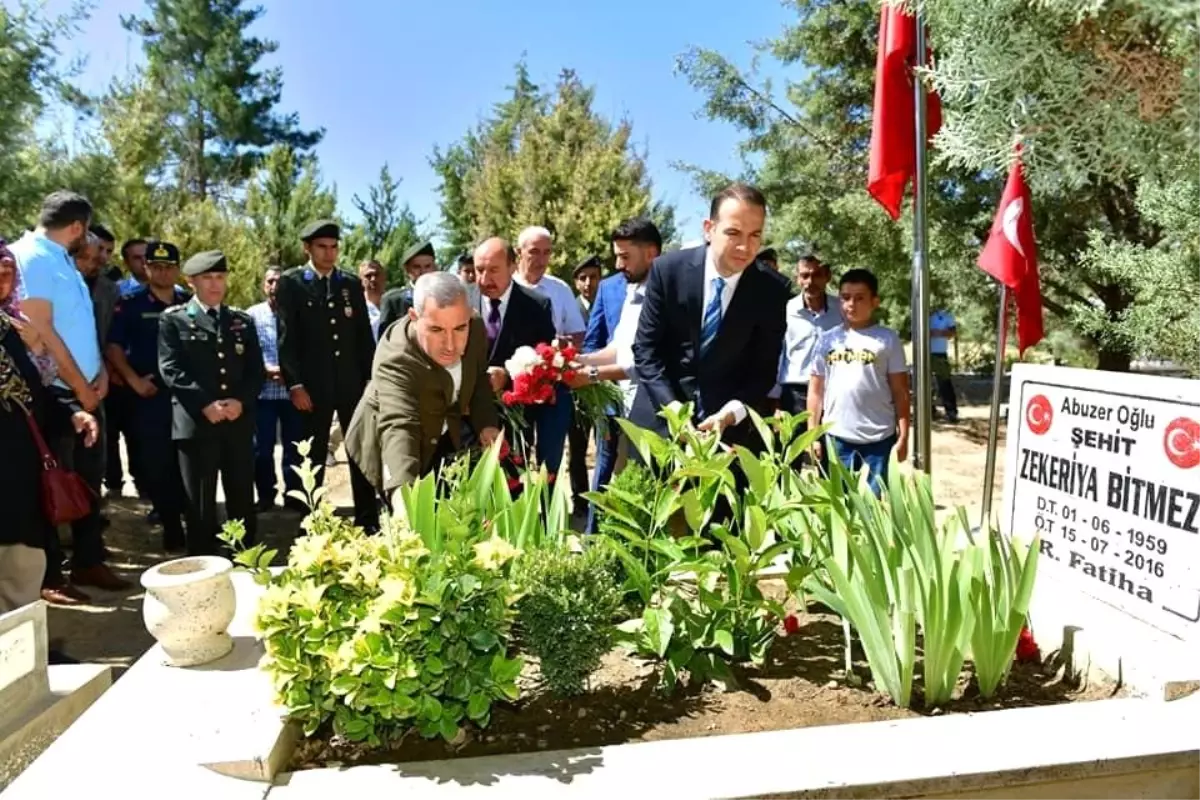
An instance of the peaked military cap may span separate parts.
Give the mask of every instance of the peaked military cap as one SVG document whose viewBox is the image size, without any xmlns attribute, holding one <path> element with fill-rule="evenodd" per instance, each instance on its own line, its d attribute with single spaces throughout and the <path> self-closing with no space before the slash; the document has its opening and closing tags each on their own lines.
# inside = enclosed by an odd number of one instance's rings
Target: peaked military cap
<svg viewBox="0 0 1200 800">
<path fill-rule="evenodd" d="M 189 258 L 183 268 L 183 275 L 191 277 L 211 272 L 220 273 L 228 272 L 226 256 L 219 250 L 211 250 L 198 253 Z"/>
<path fill-rule="evenodd" d="M 401 263 L 403 265 L 420 255 L 427 255 L 431 257 L 435 257 L 435 252 L 431 241 L 425 241 L 416 243 L 406 250 L 402 256 Z"/>
<path fill-rule="evenodd" d="M 340 239 L 340 229 L 337 223 L 331 220 L 326 219 L 315 221 L 302 230 L 301 235 L 301 240 L 306 243 L 318 238 L 325 238 Z"/>
<path fill-rule="evenodd" d="M 146 259 L 148 263 L 168 263 L 177 266 L 180 264 L 180 255 L 179 250 L 174 244 L 156 239 L 151 239 L 146 242 Z"/>
<path fill-rule="evenodd" d="M 573 276 L 577 276 L 582 271 L 589 268 L 595 268 L 602 271 L 603 269 L 601 260 L 595 255 L 590 255 L 578 264 L 573 271 Z"/>
</svg>

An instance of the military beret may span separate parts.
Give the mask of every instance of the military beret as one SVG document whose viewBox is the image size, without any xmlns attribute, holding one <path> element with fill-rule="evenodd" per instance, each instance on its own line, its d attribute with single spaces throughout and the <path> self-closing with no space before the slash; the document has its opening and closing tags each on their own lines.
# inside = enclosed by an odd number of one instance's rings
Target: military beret
<svg viewBox="0 0 1200 800">
<path fill-rule="evenodd" d="M 602 262 L 596 255 L 590 255 L 573 268 L 573 276 L 577 276 L 582 271 L 589 268 L 595 268 L 602 271 Z"/>
<path fill-rule="evenodd" d="M 404 253 L 401 259 L 401 264 L 404 265 L 413 259 L 420 255 L 427 255 L 431 257 L 435 257 L 435 252 L 431 241 L 423 241 L 415 244 L 408 248 Z"/>
<path fill-rule="evenodd" d="M 192 277 L 211 272 L 228 272 L 226 256 L 220 250 L 211 250 L 198 253 L 189 258 L 183 268 L 183 275 Z"/>
<path fill-rule="evenodd" d="M 174 244 L 156 239 L 151 239 L 146 241 L 146 257 L 147 263 L 166 263 L 178 266 L 180 263 L 180 255 L 179 250 Z"/>
<path fill-rule="evenodd" d="M 306 243 L 318 238 L 325 238 L 340 239 L 340 229 L 337 223 L 331 220 L 326 219 L 315 221 L 302 230 L 301 235 L 301 240 Z"/>
</svg>

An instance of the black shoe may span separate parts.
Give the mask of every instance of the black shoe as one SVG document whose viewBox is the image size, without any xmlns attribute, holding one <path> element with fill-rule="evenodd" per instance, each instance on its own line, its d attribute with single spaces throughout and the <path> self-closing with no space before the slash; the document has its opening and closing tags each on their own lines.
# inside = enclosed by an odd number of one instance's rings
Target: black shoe
<svg viewBox="0 0 1200 800">
<path fill-rule="evenodd" d="M 307 516 L 310 511 L 306 504 L 293 498 L 290 498 L 284 502 L 284 507 L 287 511 Z"/>
<path fill-rule="evenodd" d="M 272 511 L 275 509 L 275 502 L 271 499 L 265 499 L 257 502 L 255 506 L 256 513 L 264 513 Z"/>
<path fill-rule="evenodd" d="M 151 525 L 158 525 L 161 521 L 161 517 L 159 513 L 156 509 L 151 509 L 146 516 L 146 522 Z"/>
</svg>

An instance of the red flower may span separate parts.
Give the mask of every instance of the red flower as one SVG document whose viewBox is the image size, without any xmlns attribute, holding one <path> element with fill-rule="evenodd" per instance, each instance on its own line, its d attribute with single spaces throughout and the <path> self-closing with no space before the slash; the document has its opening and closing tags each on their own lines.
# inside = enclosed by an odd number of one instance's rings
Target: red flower
<svg viewBox="0 0 1200 800">
<path fill-rule="evenodd" d="M 799 632 L 801 626 L 797 617 L 793 614 L 789 614 L 783 619 L 783 624 L 785 635 L 791 636 Z"/>
<path fill-rule="evenodd" d="M 501 460 L 508 458 L 510 451 L 510 447 L 507 439 L 501 439 L 500 449 L 498 456 Z"/>
<path fill-rule="evenodd" d="M 515 491 L 521 487 L 521 482 L 519 478 L 509 477 L 507 480 L 508 489 L 511 491 Z"/>
<path fill-rule="evenodd" d="M 524 464 L 524 458 L 519 455 L 511 455 L 510 461 L 513 465 L 519 467 Z"/>
<path fill-rule="evenodd" d="M 574 346 L 568 345 L 560 351 L 564 359 L 568 362 L 574 361 L 577 355 L 577 350 Z"/>
<path fill-rule="evenodd" d="M 548 475 L 548 485 L 554 485 L 556 478 L 556 473 L 550 472 Z"/>
<path fill-rule="evenodd" d="M 1034 662 L 1041 662 L 1040 650 L 1027 626 L 1025 626 L 1020 633 L 1016 649 L 1016 660 L 1021 663 Z"/>
</svg>

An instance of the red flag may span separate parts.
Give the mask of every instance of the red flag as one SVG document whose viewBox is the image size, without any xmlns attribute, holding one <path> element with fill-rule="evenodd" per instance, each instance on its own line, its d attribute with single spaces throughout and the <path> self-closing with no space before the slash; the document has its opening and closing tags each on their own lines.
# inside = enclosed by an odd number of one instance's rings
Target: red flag
<svg viewBox="0 0 1200 800">
<path fill-rule="evenodd" d="M 1016 300 L 1018 341 L 1021 354 L 1041 340 L 1044 335 L 1042 304 L 1030 194 L 1024 180 L 1019 144 L 1017 158 L 1011 169 L 988 240 L 978 259 L 978 266 L 1010 289 Z"/>
<path fill-rule="evenodd" d="M 868 191 L 894 219 L 898 219 L 905 189 L 915 170 L 915 110 L 912 66 L 916 61 L 916 18 L 884 0 L 881 11 L 871 138 Z M 941 127 L 941 99 L 934 93 L 927 93 L 927 134 L 931 139 Z M 927 49 L 926 62 L 931 57 Z"/>
</svg>

